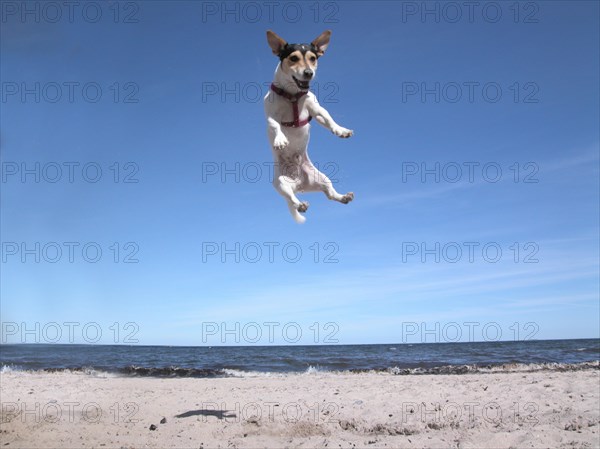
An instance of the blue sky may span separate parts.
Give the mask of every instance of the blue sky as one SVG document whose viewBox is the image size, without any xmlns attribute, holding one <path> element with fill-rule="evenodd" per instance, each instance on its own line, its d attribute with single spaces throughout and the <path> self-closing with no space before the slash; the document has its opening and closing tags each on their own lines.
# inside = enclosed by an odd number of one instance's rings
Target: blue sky
<svg viewBox="0 0 600 449">
<path fill-rule="evenodd" d="M 299 343 L 330 343 L 324 337 L 333 332 L 338 343 L 449 341 L 449 328 L 460 329 L 463 339 L 486 340 L 481 329 L 500 329 L 502 340 L 533 338 L 587 338 L 599 336 L 599 6 L 597 2 L 499 2 L 470 11 L 460 3 L 426 3 L 437 15 L 422 10 L 422 2 L 276 2 L 272 10 L 264 3 L 219 2 L 84 2 L 73 11 L 52 9 L 42 2 L 18 3 L 2 3 L 1 225 L 2 255 L 1 294 L 2 342 L 48 342 L 57 322 L 65 343 L 68 323 L 77 323 L 73 342 L 89 342 L 81 328 L 101 329 L 100 343 L 126 343 L 124 335 L 133 329 L 139 344 L 192 345 L 291 343 L 280 330 L 291 326 L 303 332 Z M 333 31 L 331 44 L 321 61 L 313 90 L 338 123 L 356 131 L 350 140 L 339 139 L 316 124 L 312 126 L 309 155 L 333 180 L 339 192 L 354 191 L 357 199 L 346 207 L 315 193 L 304 196 L 311 204 L 305 225 L 296 225 L 269 180 L 270 153 L 261 98 L 278 63 L 266 43 L 265 30 L 272 29 L 291 42 L 308 42 L 328 28 Z M 253 322 L 264 334 L 258 343 L 250 340 Z M 273 339 L 266 340 L 266 323 L 276 323 Z"/>
</svg>

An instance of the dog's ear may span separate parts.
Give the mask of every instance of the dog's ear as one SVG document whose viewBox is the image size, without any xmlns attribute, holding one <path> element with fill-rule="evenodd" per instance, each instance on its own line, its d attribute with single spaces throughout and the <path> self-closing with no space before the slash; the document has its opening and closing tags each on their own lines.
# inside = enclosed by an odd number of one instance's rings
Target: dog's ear
<svg viewBox="0 0 600 449">
<path fill-rule="evenodd" d="M 331 35 L 331 31 L 330 30 L 326 30 L 314 40 L 313 40 L 311 44 L 317 49 L 317 56 L 322 56 L 327 48 L 328 47 Z"/>
<path fill-rule="evenodd" d="M 272 31 L 268 29 L 267 34 L 267 40 L 269 45 L 272 50 L 274 55 L 279 55 L 284 47 L 288 43 Z"/>
</svg>

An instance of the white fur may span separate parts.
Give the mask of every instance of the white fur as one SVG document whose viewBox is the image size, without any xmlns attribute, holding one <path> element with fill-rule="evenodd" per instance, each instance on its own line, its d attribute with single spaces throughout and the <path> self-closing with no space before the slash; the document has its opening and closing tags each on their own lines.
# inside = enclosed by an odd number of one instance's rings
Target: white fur
<svg viewBox="0 0 600 449">
<path fill-rule="evenodd" d="M 286 200 L 290 211 L 297 223 L 304 223 L 305 217 L 299 212 L 305 212 L 308 207 L 308 203 L 300 201 L 296 196 L 297 192 L 323 191 L 328 198 L 346 204 L 352 200 L 354 196 L 352 192 L 342 195 L 335 190 L 329 178 L 315 168 L 308 156 L 307 151 L 310 134 L 310 124 L 297 128 L 284 126 L 280 123 L 293 121 L 293 109 L 291 101 L 270 90 L 264 98 L 264 104 L 267 121 L 268 138 L 271 145 L 275 163 L 273 184 L 275 188 Z M 309 115 L 317 122 L 337 136 L 344 138 L 352 136 L 353 131 L 340 126 L 336 123 L 326 109 L 321 106 L 313 93 L 309 92 L 298 100 L 299 120 L 305 120 Z M 273 83 L 293 95 L 300 91 L 292 78 L 292 74 L 285 74 L 279 63 L 276 70 Z"/>
</svg>

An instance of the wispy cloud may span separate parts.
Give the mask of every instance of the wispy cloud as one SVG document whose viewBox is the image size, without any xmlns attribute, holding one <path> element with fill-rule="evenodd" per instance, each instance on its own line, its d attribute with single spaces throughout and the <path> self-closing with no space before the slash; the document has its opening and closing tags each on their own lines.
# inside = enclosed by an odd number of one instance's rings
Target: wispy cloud
<svg viewBox="0 0 600 449">
<path fill-rule="evenodd" d="M 564 170 L 568 168 L 589 164 L 593 162 L 597 162 L 600 158 L 600 144 L 598 143 L 582 150 L 568 151 L 564 152 L 570 156 L 558 159 L 551 159 L 541 162 L 544 172 L 551 172 L 560 170 Z"/>
<path fill-rule="evenodd" d="M 406 192 L 379 195 L 371 197 L 368 204 L 369 206 L 390 205 L 402 205 L 409 204 L 415 201 L 443 197 L 448 194 L 458 190 L 462 190 L 475 187 L 477 183 L 461 182 L 455 183 L 437 184 L 432 188 L 423 188 L 423 184 L 419 185 L 419 188 L 413 188 Z M 408 184 L 399 184 L 401 190 L 406 188 Z"/>
</svg>

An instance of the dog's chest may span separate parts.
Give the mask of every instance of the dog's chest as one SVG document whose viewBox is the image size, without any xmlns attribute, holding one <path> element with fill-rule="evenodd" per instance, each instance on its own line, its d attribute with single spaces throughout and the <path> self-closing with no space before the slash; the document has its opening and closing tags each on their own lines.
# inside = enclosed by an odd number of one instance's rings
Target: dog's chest
<svg viewBox="0 0 600 449">
<path fill-rule="evenodd" d="M 280 123 L 289 123 L 294 121 L 294 106 L 293 102 L 280 96 L 270 92 L 265 101 L 265 105 L 268 115 Z M 306 106 L 307 97 L 303 97 L 296 101 L 299 116 L 299 120 L 304 120 L 309 118 L 309 112 Z M 287 129 L 292 127 L 282 126 L 282 131 Z M 308 126 L 304 126 L 300 128 L 308 128 Z"/>
</svg>

